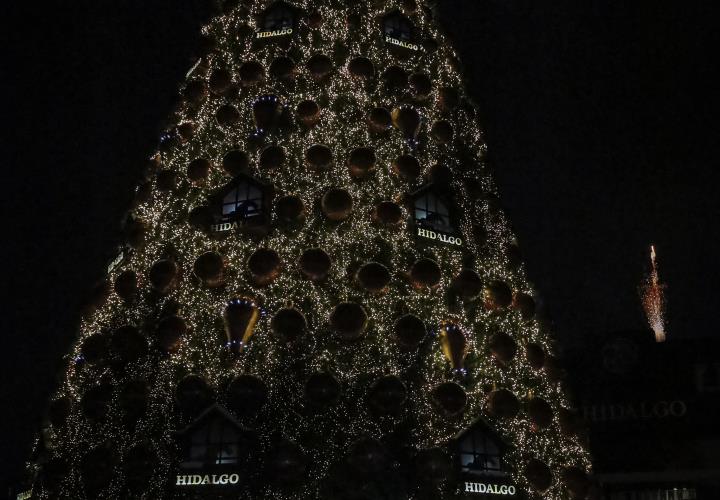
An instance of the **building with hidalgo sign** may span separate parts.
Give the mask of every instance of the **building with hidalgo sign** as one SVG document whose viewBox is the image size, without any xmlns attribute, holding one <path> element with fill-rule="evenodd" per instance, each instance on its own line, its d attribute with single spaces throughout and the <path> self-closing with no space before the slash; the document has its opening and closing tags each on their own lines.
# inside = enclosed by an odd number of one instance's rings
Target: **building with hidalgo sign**
<svg viewBox="0 0 720 500">
<path fill-rule="evenodd" d="M 601 487 L 597 497 L 607 500 L 661 499 L 666 500 L 712 500 L 720 498 L 720 434 L 716 419 L 720 412 L 720 342 L 716 339 L 677 339 L 680 333 L 676 332 L 664 343 L 654 343 L 652 332 L 630 331 L 612 334 L 585 351 L 591 355 L 578 355 L 575 359 L 583 366 L 576 368 L 590 375 L 576 382 L 582 400 L 581 411 L 590 432 L 589 437 L 594 460 L 596 477 Z"/>
<path fill-rule="evenodd" d="M 125 226 L 125 241 L 103 282 L 94 289 L 29 467 L 27 490 L 34 499 L 159 499 L 182 498 L 285 499 L 582 499 L 588 495 L 591 463 L 576 424 L 579 418 L 565 392 L 551 331 L 536 319 L 536 303 L 516 241 L 485 160 L 486 144 L 461 78 L 455 53 L 435 21 L 432 8 L 420 0 L 224 0 L 219 13 L 204 29 L 201 55 L 181 86 L 182 101 L 152 154 Z M 671 402 L 656 411 L 679 412 Z"/>
</svg>

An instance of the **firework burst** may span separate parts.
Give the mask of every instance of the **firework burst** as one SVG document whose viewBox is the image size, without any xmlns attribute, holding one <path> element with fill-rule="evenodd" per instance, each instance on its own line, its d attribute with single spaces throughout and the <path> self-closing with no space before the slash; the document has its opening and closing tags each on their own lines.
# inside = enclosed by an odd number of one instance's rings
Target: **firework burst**
<svg viewBox="0 0 720 500">
<path fill-rule="evenodd" d="M 657 342 L 664 342 L 666 338 L 665 311 L 665 294 L 664 296 L 665 285 L 660 282 L 658 270 L 657 257 L 654 244 L 650 246 L 651 268 L 650 274 L 646 275 L 640 287 L 640 294 L 643 307 L 649 326 L 653 330 Z"/>
</svg>

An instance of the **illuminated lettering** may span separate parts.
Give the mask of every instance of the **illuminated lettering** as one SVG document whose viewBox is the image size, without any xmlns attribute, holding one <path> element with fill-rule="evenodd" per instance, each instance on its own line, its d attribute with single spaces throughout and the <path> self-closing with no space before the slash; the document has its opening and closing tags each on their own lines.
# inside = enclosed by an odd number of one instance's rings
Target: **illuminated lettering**
<svg viewBox="0 0 720 500">
<path fill-rule="evenodd" d="M 418 228 L 418 236 L 428 239 L 435 240 L 452 245 L 458 246 L 462 246 L 462 239 L 460 238 L 442 233 L 438 233 L 434 231 L 422 228 Z"/>
<path fill-rule="evenodd" d="M 222 474 L 220 475 L 215 474 L 211 475 L 176 475 L 176 486 L 198 486 L 211 485 L 216 486 L 220 485 L 222 486 L 239 484 L 240 478 L 239 474 Z"/>
<path fill-rule="evenodd" d="M 415 51 L 419 51 L 421 49 L 418 45 L 407 42 L 388 36 L 386 36 L 385 41 L 388 43 L 411 50 Z"/>
<path fill-rule="evenodd" d="M 503 496 L 514 496 L 517 491 L 515 486 L 511 485 L 501 485 L 484 483 L 470 482 L 465 482 L 465 493 L 475 493 L 496 495 Z"/>
<path fill-rule="evenodd" d="M 237 228 L 237 222 L 233 223 L 226 223 L 216 224 L 211 226 L 211 231 L 214 232 L 225 232 L 230 231 L 236 228 Z"/>
<path fill-rule="evenodd" d="M 289 35 L 293 33 L 293 28 L 287 28 L 280 30 L 259 32 L 255 35 L 257 39 L 268 38 Z"/>
</svg>

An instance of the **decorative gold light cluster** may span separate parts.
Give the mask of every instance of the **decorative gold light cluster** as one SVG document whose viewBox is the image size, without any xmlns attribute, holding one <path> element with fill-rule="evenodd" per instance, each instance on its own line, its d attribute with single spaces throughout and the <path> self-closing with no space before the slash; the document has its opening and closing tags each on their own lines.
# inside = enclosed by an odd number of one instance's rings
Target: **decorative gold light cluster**
<svg viewBox="0 0 720 500">
<path fill-rule="evenodd" d="M 450 300 L 447 294 L 461 270 L 472 267 L 486 284 L 498 279 L 515 291 L 533 295 L 521 266 L 514 266 L 505 251 L 516 243 L 504 214 L 495 206 L 495 186 L 484 164 L 485 145 L 472 108 L 463 104 L 448 112 L 439 105 L 441 88 L 457 89 L 465 100 L 453 50 L 424 10 L 408 11 L 409 2 L 342 2 L 338 0 L 303 0 L 292 3 L 302 12 L 322 17 L 319 26 L 311 29 L 302 15 L 290 42 L 255 41 L 255 21 L 272 2 L 255 0 L 211 21 L 204 31 L 217 45 L 188 76 L 189 80 L 207 80 L 216 69 L 228 69 L 236 78 L 242 62 L 258 61 L 265 70 L 265 79 L 229 97 L 209 95 L 197 106 L 186 104 L 175 115 L 178 124 L 193 123 L 192 137 L 155 155 L 157 169 L 175 171 L 179 184 L 170 192 L 157 189 L 155 178 L 149 198 L 139 203 L 133 215 L 147 230 L 143 245 L 125 252 L 123 260 L 108 276 L 113 284 L 122 271 L 133 270 L 140 277 L 137 299 L 125 302 L 113 292 L 105 304 L 82 321 L 78 343 L 69 358 L 67 376 L 57 395 L 73 402 L 66 425 L 50 429 L 56 444 L 51 454 L 68 462 L 71 473 L 62 484 L 62 497 L 82 499 L 83 482 L 79 469 L 83 455 L 100 444 L 110 441 L 120 457 L 138 443 L 150 442 L 157 455 L 152 479 L 142 498 L 167 498 L 168 479 L 178 458 L 174 432 L 187 424 L 175 409 L 175 386 L 185 374 L 200 374 L 222 399 L 229 381 L 241 374 L 254 374 L 267 384 L 270 398 L 258 417 L 241 423 L 258 429 L 266 446 L 272 431 L 281 430 L 286 438 L 303 444 L 306 435 L 316 436 L 304 450 L 310 459 L 309 478 L 299 493 L 269 488 L 263 499 L 317 498 L 318 482 L 349 452 L 347 438 L 373 437 L 380 440 L 395 428 L 399 419 L 379 419 L 370 415 L 364 402 L 367 382 L 391 374 L 404 378 L 411 368 L 419 371 L 421 383 L 409 385 L 406 411 L 416 414 L 411 444 L 419 449 L 442 447 L 480 416 L 485 416 L 513 446 L 509 459 L 515 468 L 514 480 L 534 498 L 561 499 L 565 490 L 559 478 L 563 466 L 590 467 L 588 455 L 577 439 L 561 435 L 556 417 L 550 428 L 537 429 L 523 410 L 514 419 L 489 416 L 486 397 L 492 389 L 506 388 L 522 400 L 535 396 L 549 402 L 555 412 L 569 404 L 558 385 L 528 362 L 524 346 L 538 343 L 548 355 L 554 351 L 549 336 L 535 320 L 506 305 L 494 310 L 483 305 L 483 296 Z M 251 158 L 250 174 L 273 185 L 276 194 L 301 197 L 307 210 L 304 223 L 298 229 L 281 226 L 273 212 L 272 231 L 265 237 L 250 237 L 234 231 L 222 237 L 198 230 L 188 223 L 188 214 L 231 180 L 220 168 L 224 154 L 233 149 L 245 150 Z M 409 229 L 380 226 L 372 219 L 373 208 L 382 201 L 397 201 L 429 181 L 431 168 L 439 163 L 452 171 L 451 187 L 464 247 L 422 245 Z M 170 314 L 180 316 L 188 326 L 178 350 L 170 355 L 149 354 L 119 368 L 115 362 L 83 363 L 80 347 L 87 338 L 134 324 L 153 346 L 159 321 Z M 312 128 L 301 126 L 290 132 L 256 129 L 252 106 L 260 96 L 274 96 L 290 113 L 304 100 L 320 103 L 321 117 Z M 399 58 L 386 44 L 381 28 L 381 17 L 397 8 L 416 25 L 420 40 L 430 38 L 437 42 L 437 49 L 424 49 Z M 316 371 L 330 371 L 340 382 L 348 400 L 316 414 L 302 410 L 305 380 Z M 418 139 L 408 138 L 395 128 L 379 135 L 368 128 L 367 115 L 378 105 L 391 111 L 407 105 L 423 117 Z M 383 88 L 381 73 L 393 64 L 409 73 L 427 73 L 433 82 L 432 94 L 426 99 L 401 99 Z M 335 306 L 342 302 L 360 303 L 370 318 L 366 334 L 358 341 L 339 340 L 327 323 Z M 271 315 L 290 304 L 305 315 L 310 331 L 293 344 L 285 344 L 271 334 Z M 229 349 L 223 317 L 229 302 L 246 300 L 264 314 L 252 315 L 252 330 L 238 333 L 242 348 Z M 118 389 L 131 380 L 144 380 L 150 389 L 149 409 L 131 425 L 123 422 Z M 393 324 L 403 314 L 414 313 L 428 325 L 431 337 L 415 353 L 404 350 L 395 342 Z M 248 275 L 247 260 L 258 247 L 276 250 L 282 262 L 282 273 L 268 285 L 258 286 Z M 447 380 L 458 380 L 467 392 L 467 408 L 459 415 L 448 417 L 432 400 L 433 389 Z M 382 293 L 363 292 L 349 271 L 367 262 L 380 262 L 391 272 L 392 280 Z M 300 274 L 297 263 L 303 250 L 322 247 L 333 259 L 329 277 L 318 284 Z M 353 196 L 353 213 L 344 221 L 330 222 L 316 206 L 329 188 L 343 188 Z M 193 272 L 194 259 L 211 250 L 224 258 L 223 287 L 203 287 Z M 114 388 L 105 420 L 89 421 L 79 406 L 83 395 L 102 381 Z M 165 294 L 151 293 L 147 278 L 153 263 L 170 257 L 179 265 L 177 285 Z M 422 257 L 439 263 L 443 276 L 438 286 L 426 290 L 412 285 L 406 273 Z M 540 495 L 529 486 L 523 468 L 531 457 L 547 463 L 555 473 L 551 487 Z M 377 168 L 363 181 L 348 174 L 348 154 L 360 146 L 374 149 Z M 512 361 L 501 365 L 490 353 L 489 338 L 496 332 L 508 333 L 520 348 Z M 306 150 L 317 143 L 328 146 L 333 154 L 333 166 L 326 172 L 311 171 L 303 164 Z M 413 154 L 424 168 L 416 182 L 403 181 L 389 166 L 402 154 Z M 267 73 L 273 59 L 291 53 L 299 72 L 293 82 L 280 82 Z M 262 148 L 275 143 L 285 149 L 286 162 L 274 171 L 262 171 L 257 162 Z M 312 79 L 304 65 L 315 54 L 327 54 L 336 61 L 331 76 Z M 373 62 L 376 76 L 368 80 L 351 76 L 346 63 L 361 55 Z M 442 118 L 453 123 L 454 139 L 443 145 L 427 136 L 431 125 Z M 196 158 L 208 159 L 213 166 L 205 182 L 189 182 L 185 171 Z M 228 104 L 239 110 L 240 120 L 229 128 L 217 124 L 217 109 Z M 121 464 L 105 498 L 119 498 L 125 485 Z M 459 331 L 465 340 L 462 355 L 451 351 Z M 360 15 L 359 29 L 348 25 L 348 15 Z M 467 188 L 471 183 L 479 187 L 480 195 Z"/>
</svg>

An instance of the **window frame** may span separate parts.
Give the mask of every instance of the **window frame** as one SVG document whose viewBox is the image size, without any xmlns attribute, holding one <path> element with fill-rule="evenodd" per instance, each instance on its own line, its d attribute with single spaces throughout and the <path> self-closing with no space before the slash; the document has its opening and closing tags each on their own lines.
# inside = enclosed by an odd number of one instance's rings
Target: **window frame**
<svg viewBox="0 0 720 500">
<path fill-rule="evenodd" d="M 297 21 L 297 12 L 288 4 L 284 2 L 276 2 L 265 10 L 260 16 L 258 24 L 258 31 L 262 32 L 279 31 L 289 29 L 294 29 Z M 268 26 L 269 19 L 274 16 L 277 16 L 280 24 L 273 26 Z M 285 24 L 289 21 L 289 25 Z"/>
<path fill-rule="evenodd" d="M 261 186 L 251 182 L 249 179 L 243 179 L 235 184 L 233 188 L 228 191 L 222 196 L 221 205 L 221 216 L 225 221 L 234 220 L 245 220 L 262 215 L 265 203 L 265 194 Z M 252 212 L 246 210 L 240 210 L 241 207 L 249 207 L 254 203 L 254 208 Z M 234 193 L 234 201 L 228 202 L 227 198 Z M 226 212 L 226 208 L 230 206 L 236 207 L 230 212 Z M 252 197 L 254 190 L 257 194 L 257 197 Z M 244 197 L 241 197 L 241 191 L 244 191 Z"/>
<path fill-rule="evenodd" d="M 505 484 L 511 480 L 511 469 L 505 457 L 510 447 L 504 439 L 483 419 L 480 418 L 456 436 L 454 442 L 454 453 L 457 469 L 461 475 L 470 481 L 480 478 L 485 478 Z M 472 463 L 482 463 L 481 467 L 475 468 L 465 464 L 467 456 L 473 456 Z"/>
<path fill-rule="evenodd" d="M 411 43 L 415 43 L 417 38 L 416 27 L 412 20 L 398 11 L 394 11 L 387 14 L 382 21 L 382 32 L 384 37 L 389 37 L 404 42 Z M 394 22 L 397 26 L 393 28 L 388 25 Z M 402 30 L 403 27 L 407 28 L 407 32 Z M 389 32 L 389 28 L 392 28 L 392 34 Z"/>
</svg>

